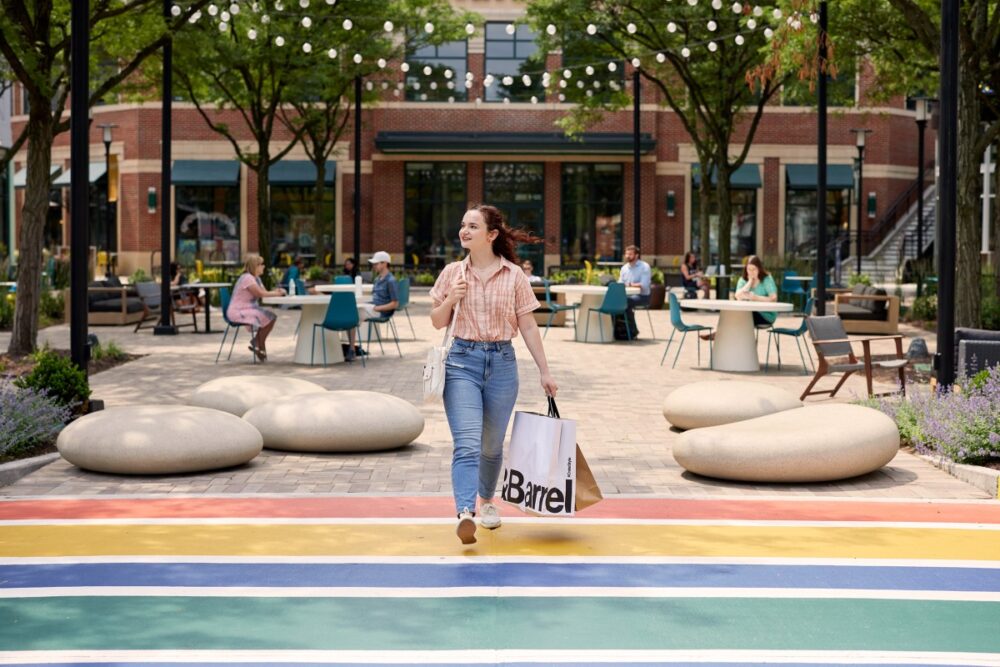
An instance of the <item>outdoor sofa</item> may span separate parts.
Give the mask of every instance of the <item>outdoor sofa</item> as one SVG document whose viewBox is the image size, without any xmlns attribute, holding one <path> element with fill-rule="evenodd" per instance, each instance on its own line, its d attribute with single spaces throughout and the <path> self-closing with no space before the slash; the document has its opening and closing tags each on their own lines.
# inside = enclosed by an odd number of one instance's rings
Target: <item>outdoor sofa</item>
<svg viewBox="0 0 1000 667">
<path fill-rule="evenodd" d="M 885 290 L 864 285 L 856 285 L 850 293 L 836 293 L 834 304 L 835 314 L 840 317 L 847 333 L 882 334 L 898 334 L 899 306 L 899 298 L 893 295 L 888 295 Z"/>
</svg>

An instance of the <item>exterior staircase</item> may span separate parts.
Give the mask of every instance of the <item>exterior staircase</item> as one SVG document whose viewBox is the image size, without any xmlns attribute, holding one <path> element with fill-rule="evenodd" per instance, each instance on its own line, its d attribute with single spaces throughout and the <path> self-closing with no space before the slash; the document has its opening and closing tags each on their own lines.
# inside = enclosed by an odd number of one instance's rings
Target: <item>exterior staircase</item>
<svg viewBox="0 0 1000 667">
<path fill-rule="evenodd" d="M 899 219 L 897 223 L 869 253 L 862 257 L 862 273 L 867 274 L 875 284 L 893 284 L 901 277 L 905 260 L 918 257 L 917 240 L 917 226 L 918 222 L 917 209 L 918 204 L 923 207 L 923 246 L 919 254 L 925 253 L 933 244 L 935 238 L 937 193 L 933 181 L 924 191 L 922 201 L 913 203 Z M 856 258 L 844 259 L 843 274 L 848 275 L 856 271 Z M 857 244 L 851 243 L 851 251 L 855 250 Z"/>
</svg>

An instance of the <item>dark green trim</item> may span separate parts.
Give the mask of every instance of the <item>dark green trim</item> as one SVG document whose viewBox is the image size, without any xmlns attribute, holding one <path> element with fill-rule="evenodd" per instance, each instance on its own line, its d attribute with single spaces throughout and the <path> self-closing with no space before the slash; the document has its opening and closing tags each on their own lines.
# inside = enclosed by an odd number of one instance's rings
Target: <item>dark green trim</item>
<svg viewBox="0 0 1000 667">
<path fill-rule="evenodd" d="M 762 181 L 760 175 L 759 165 L 755 164 L 743 164 L 732 173 L 730 177 L 730 189 L 757 189 L 762 187 Z M 701 181 L 700 168 L 700 164 L 693 164 L 692 171 L 693 187 L 697 190 L 700 186 Z M 717 184 L 717 168 L 713 168 L 711 183 L 714 188 Z"/>
<path fill-rule="evenodd" d="M 789 189 L 808 190 L 817 190 L 818 168 L 817 164 L 788 164 L 786 168 L 786 175 Z M 852 189 L 854 184 L 853 170 L 851 165 L 833 164 L 827 164 L 827 190 Z"/>
<path fill-rule="evenodd" d="M 316 179 L 316 168 L 313 162 L 306 160 L 282 160 L 270 166 L 268 178 L 272 186 L 277 185 L 314 186 Z M 336 163 L 328 160 L 325 165 L 325 173 L 324 180 L 327 185 L 332 185 L 335 181 Z"/>
<path fill-rule="evenodd" d="M 175 160 L 172 169 L 172 184 L 179 185 L 226 186 L 234 186 L 239 184 L 239 162 L 234 160 Z"/>
<path fill-rule="evenodd" d="M 561 133 L 512 133 L 440 132 L 379 132 L 375 139 L 376 148 L 386 154 L 464 154 L 549 155 L 617 155 L 626 156 L 631 155 L 633 150 L 632 135 L 628 133 L 585 133 L 572 139 Z M 646 155 L 655 149 L 656 141 L 650 134 L 641 134 L 640 151 Z"/>
</svg>

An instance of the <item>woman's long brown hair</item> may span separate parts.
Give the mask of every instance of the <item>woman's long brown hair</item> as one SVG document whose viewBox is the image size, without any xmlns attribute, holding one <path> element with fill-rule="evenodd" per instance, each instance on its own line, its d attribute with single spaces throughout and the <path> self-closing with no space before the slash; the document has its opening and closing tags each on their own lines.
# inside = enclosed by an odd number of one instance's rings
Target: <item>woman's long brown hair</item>
<svg viewBox="0 0 1000 667">
<path fill-rule="evenodd" d="M 764 268 L 762 262 L 759 257 L 755 255 L 751 255 L 744 266 L 743 272 L 742 276 L 744 280 L 749 280 L 746 267 L 751 264 L 757 267 L 758 271 L 758 277 L 761 281 L 769 274 Z"/>
<path fill-rule="evenodd" d="M 498 235 L 492 244 L 492 252 L 518 265 L 519 261 L 515 248 L 520 243 L 538 243 L 544 240 L 535 236 L 530 232 L 522 228 L 515 229 L 508 226 L 501 211 L 492 205 L 484 204 L 476 204 L 468 209 L 477 211 L 483 216 L 488 231 L 497 231 Z"/>
</svg>

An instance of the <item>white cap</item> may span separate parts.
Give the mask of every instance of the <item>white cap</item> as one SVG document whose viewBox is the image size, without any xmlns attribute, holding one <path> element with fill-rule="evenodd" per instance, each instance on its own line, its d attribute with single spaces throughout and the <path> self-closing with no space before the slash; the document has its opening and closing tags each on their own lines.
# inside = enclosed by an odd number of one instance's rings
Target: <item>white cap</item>
<svg viewBox="0 0 1000 667">
<path fill-rule="evenodd" d="M 370 264 L 382 262 L 391 263 L 391 258 L 390 254 L 384 251 L 378 251 L 368 260 Z"/>
</svg>

